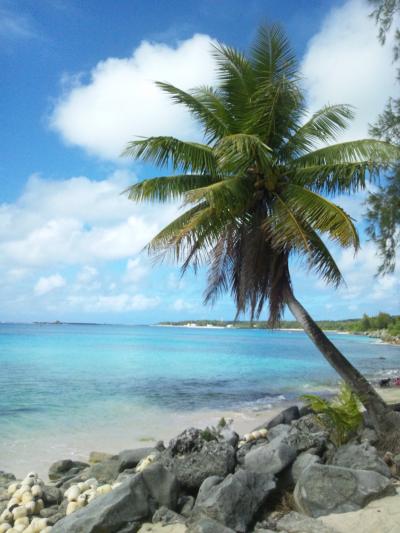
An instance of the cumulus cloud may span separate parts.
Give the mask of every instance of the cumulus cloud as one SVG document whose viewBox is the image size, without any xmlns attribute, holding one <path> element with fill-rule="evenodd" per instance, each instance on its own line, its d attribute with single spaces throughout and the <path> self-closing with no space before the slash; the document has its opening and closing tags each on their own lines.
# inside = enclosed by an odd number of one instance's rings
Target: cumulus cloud
<svg viewBox="0 0 400 533">
<path fill-rule="evenodd" d="M 196 34 L 192 38 L 181 42 L 175 47 L 160 43 L 151 43 L 144 40 L 129 58 L 109 58 L 100 62 L 92 69 L 88 83 L 81 81 L 76 75 L 71 77 L 63 95 L 56 105 L 50 118 L 51 127 L 60 133 L 65 141 L 69 144 L 80 146 L 90 153 L 106 159 L 117 159 L 128 142 L 136 136 L 171 135 L 189 138 L 197 137 L 197 129 L 191 117 L 185 109 L 172 103 L 169 97 L 156 87 L 154 81 L 167 81 L 185 90 L 201 84 L 212 84 L 215 79 L 214 61 L 210 52 L 212 39 L 206 35 Z"/>
<path fill-rule="evenodd" d="M 135 180 L 133 176 L 124 172 L 113 174 L 108 180 L 96 181 L 86 177 L 79 177 L 58 181 L 45 180 L 36 175 L 29 179 L 25 190 L 15 203 L 0 205 L 0 265 L 12 265 L 12 268 L 36 267 L 56 265 L 86 265 L 92 263 L 133 257 L 167 223 L 177 214 L 176 204 L 167 204 L 161 211 L 157 205 L 139 205 L 128 200 L 126 196 L 119 193 L 129 184 Z"/>
<path fill-rule="evenodd" d="M 377 28 L 373 18 L 369 17 L 371 6 L 368 2 L 361 0 L 351 0 L 338 7 L 333 8 L 326 17 L 319 32 L 311 39 L 301 64 L 301 68 L 307 93 L 310 109 L 314 111 L 326 104 L 346 103 L 355 106 L 356 119 L 346 133 L 342 140 L 365 138 L 368 134 L 368 124 L 374 122 L 386 103 L 388 96 L 397 94 L 396 77 L 396 70 L 392 62 L 392 48 L 390 37 L 385 46 L 381 46 L 377 38 Z"/>
<path fill-rule="evenodd" d="M 66 280 L 59 274 L 55 274 L 47 277 L 41 277 L 35 285 L 34 287 L 34 291 L 36 295 L 41 296 L 54 290 L 58 288 L 64 287 L 66 284 Z"/>
</svg>

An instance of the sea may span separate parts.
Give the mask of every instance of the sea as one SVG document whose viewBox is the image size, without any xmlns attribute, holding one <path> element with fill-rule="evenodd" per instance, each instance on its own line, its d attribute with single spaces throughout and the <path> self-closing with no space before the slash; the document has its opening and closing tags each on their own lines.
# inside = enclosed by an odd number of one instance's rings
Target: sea
<svg viewBox="0 0 400 533">
<path fill-rule="evenodd" d="M 338 377 L 304 333 L 297 331 L 221 328 L 64 324 L 0 324 L 0 469 L 22 476 L 33 470 L 45 476 L 51 461 L 67 458 L 86 460 L 90 451 L 103 451 L 111 453 L 138 446 L 152 446 L 157 440 L 168 440 L 190 425 L 204 426 L 216 423 L 221 416 L 250 424 L 268 411 L 297 401 L 303 393 L 322 393 L 334 390 L 338 383 Z M 329 332 L 330 338 L 358 369 L 372 380 L 398 373 L 400 368 L 400 347 L 388 345 L 367 337 Z"/>
</svg>

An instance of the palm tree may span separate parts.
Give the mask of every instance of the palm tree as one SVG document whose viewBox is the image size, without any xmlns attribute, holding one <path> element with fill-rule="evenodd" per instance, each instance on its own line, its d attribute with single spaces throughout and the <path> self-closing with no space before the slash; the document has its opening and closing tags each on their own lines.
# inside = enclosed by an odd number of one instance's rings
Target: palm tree
<svg viewBox="0 0 400 533">
<path fill-rule="evenodd" d="M 367 140 L 328 145 L 346 126 L 354 113 L 347 105 L 329 105 L 314 113 L 308 120 L 295 57 L 280 26 L 260 28 L 255 43 L 247 56 L 233 48 L 220 44 L 214 49 L 220 83 L 217 88 L 203 86 L 187 92 L 166 83 L 157 83 L 176 103 L 184 105 L 203 127 L 204 143 L 190 142 L 164 136 L 139 139 L 129 143 L 124 154 L 163 167 L 170 165 L 173 175 L 147 179 L 128 188 L 129 198 L 135 201 L 167 202 L 178 198 L 183 200 L 185 211 L 157 235 L 148 245 L 148 251 L 162 256 L 169 255 L 182 265 L 182 271 L 204 265 L 209 268 L 205 302 L 213 302 L 227 290 L 234 298 L 238 314 L 249 312 L 252 320 L 259 317 L 265 304 L 269 304 L 269 323 L 276 326 L 286 305 L 329 363 L 360 397 L 377 425 L 389 408 L 370 384 L 330 341 L 294 296 L 290 274 L 291 259 L 297 257 L 327 282 L 339 286 L 344 280 L 323 238 L 329 239 L 344 247 L 359 248 L 359 238 L 351 217 L 330 199 L 336 194 L 352 193 L 364 188 L 368 175 L 376 176 L 379 170 L 399 155 L 398 150 L 384 141 Z"/>
</svg>

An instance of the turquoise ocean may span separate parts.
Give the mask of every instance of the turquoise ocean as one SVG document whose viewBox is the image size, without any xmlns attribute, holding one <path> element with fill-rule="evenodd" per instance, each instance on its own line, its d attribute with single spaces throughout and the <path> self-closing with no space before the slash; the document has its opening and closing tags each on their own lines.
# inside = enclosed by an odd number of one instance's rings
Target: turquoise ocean
<svg viewBox="0 0 400 533">
<path fill-rule="evenodd" d="M 337 385 L 338 378 L 303 332 L 150 326 L 0 324 L 0 470 L 7 470 L 22 475 L 32 469 L 44 474 L 51 461 L 67 457 L 85 458 L 91 450 L 115 452 L 127 447 L 149 445 L 156 440 L 170 438 L 190 424 L 204 425 L 216 422 L 222 414 L 250 422 L 280 404 L 296 400 L 303 393 L 330 390 Z M 400 367 L 400 347 L 387 345 L 366 337 L 331 333 L 330 337 L 349 359 L 370 378 L 375 379 L 396 372 Z"/>
</svg>

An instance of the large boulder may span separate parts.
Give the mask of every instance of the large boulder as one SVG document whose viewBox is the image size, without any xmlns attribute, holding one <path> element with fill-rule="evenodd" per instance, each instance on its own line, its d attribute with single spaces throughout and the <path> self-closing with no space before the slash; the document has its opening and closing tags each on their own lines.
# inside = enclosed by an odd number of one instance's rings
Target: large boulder
<svg viewBox="0 0 400 533">
<path fill-rule="evenodd" d="M 98 533 L 102 532 L 115 533 L 126 527 L 142 522 L 151 515 L 150 505 L 149 501 L 150 497 L 142 476 L 138 474 L 125 482 L 111 492 L 101 497 L 97 498 L 87 506 L 67 516 L 55 524 L 51 533 Z"/>
<path fill-rule="evenodd" d="M 239 470 L 234 474 L 230 474 L 222 481 L 218 483 L 216 478 L 213 478 L 212 482 L 204 481 L 206 487 L 202 486 L 199 493 L 192 515 L 194 522 L 198 521 L 202 516 L 208 517 L 237 532 L 246 532 L 249 526 L 254 520 L 257 513 L 269 494 L 275 487 L 275 482 L 273 476 L 271 475 L 243 470 Z"/>
<path fill-rule="evenodd" d="M 295 449 L 289 446 L 278 438 L 251 451 L 245 456 L 244 466 L 246 470 L 274 475 L 280 472 L 295 460 L 297 454 Z"/>
<path fill-rule="evenodd" d="M 298 453 L 312 449 L 319 453 L 325 449 L 328 439 L 328 432 L 321 430 L 320 426 L 316 423 L 315 415 L 307 415 L 294 421 L 291 426 L 287 436 L 285 440 L 288 445 L 296 449 Z"/>
<path fill-rule="evenodd" d="M 266 429 L 271 429 L 276 426 L 280 424 L 291 424 L 291 422 L 300 418 L 300 414 L 298 406 L 292 406 L 287 408 L 282 411 L 266 424 Z"/>
<path fill-rule="evenodd" d="M 153 452 L 154 452 L 154 448 L 150 447 L 142 447 L 144 448 L 130 449 L 124 450 L 118 454 L 119 466 L 119 471 L 121 472 L 127 469 L 134 468 L 138 465 L 141 460 L 148 456 Z"/>
<path fill-rule="evenodd" d="M 97 463 L 92 465 L 87 469 L 81 473 L 81 476 L 84 481 L 91 478 L 95 478 L 100 484 L 111 483 L 117 479 L 119 472 L 119 461 L 116 457 L 102 462 Z"/>
<path fill-rule="evenodd" d="M 317 463 L 321 463 L 321 459 L 318 455 L 312 454 L 306 452 L 302 452 L 296 459 L 293 463 L 291 469 L 291 478 L 293 483 L 296 484 L 301 475 L 304 470 L 310 466 Z"/>
<path fill-rule="evenodd" d="M 159 463 L 155 463 L 144 469 L 141 473 L 145 484 L 150 494 L 152 499 L 156 501 L 157 506 L 164 506 L 170 509 L 174 510 L 176 509 L 179 496 L 180 488 L 179 483 L 173 473 L 169 471 Z"/>
<path fill-rule="evenodd" d="M 280 424 L 291 424 L 292 420 L 297 420 L 300 416 L 299 408 L 296 406 L 291 406 L 286 408 L 280 412 L 274 417 L 270 420 L 256 427 L 255 431 L 265 428 L 269 430 Z"/>
<path fill-rule="evenodd" d="M 66 477 L 74 477 L 85 468 L 89 467 L 89 464 L 83 462 L 77 461 L 73 461 L 69 459 L 57 461 L 51 465 L 49 469 L 48 476 L 51 481 L 56 481 Z"/>
<path fill-rule="evenodd" d="M 391 477 L 391 473 L 389 468 L 385 462 L 379 457 L 377 450 L 366 441 L 359 444 L 353 443 L 349 443 L 338 448 L 331 461 L 333 465 L 350 468 L 364 470 L 371 470 L 379 473 L 387 477 Z"/>
<path fill-rule="evenodd" d="M 137 526 L 146 519 L 152 516 L 157 507 L 164 505 L 174 508 L 177 502 L 179 489 L 178 484 L 174 476 L 160 465 L 156 464 L 148 467 L 144 471 L 133 476 L 109 493 L 92 501 L 89 505 L 67 516 L 55 524 L 51 533 L 114 533 L 125 531 L 137 530 Z"/>
<path fill-rule="evenodd" d="M 166 451 L 160 455 L 159 462 L 175 474 L 180 484 L 189 492 L 196 492 L 204 480 L 213 475 L 224 477 L 233 472 L 236 464 L 234 448 L 227 441 L 205 440 L 202 436 L 202 431 L 191 428 L 172 441 Z"/>
<path fill-rule="evenodd" d="M 315 517 L 323 516 L 332 513 L 339 513 L 353 511 L 361 508 L 372 500 L 393 493 L 394 489 L 389 479 L 376 472 L 370 471 L 349 469 L 336 466 L 315 464 L 310 466 L 303 471 L 295 487 L 294 498 L 298 510 L 304 514 Z"/>
</svg>

